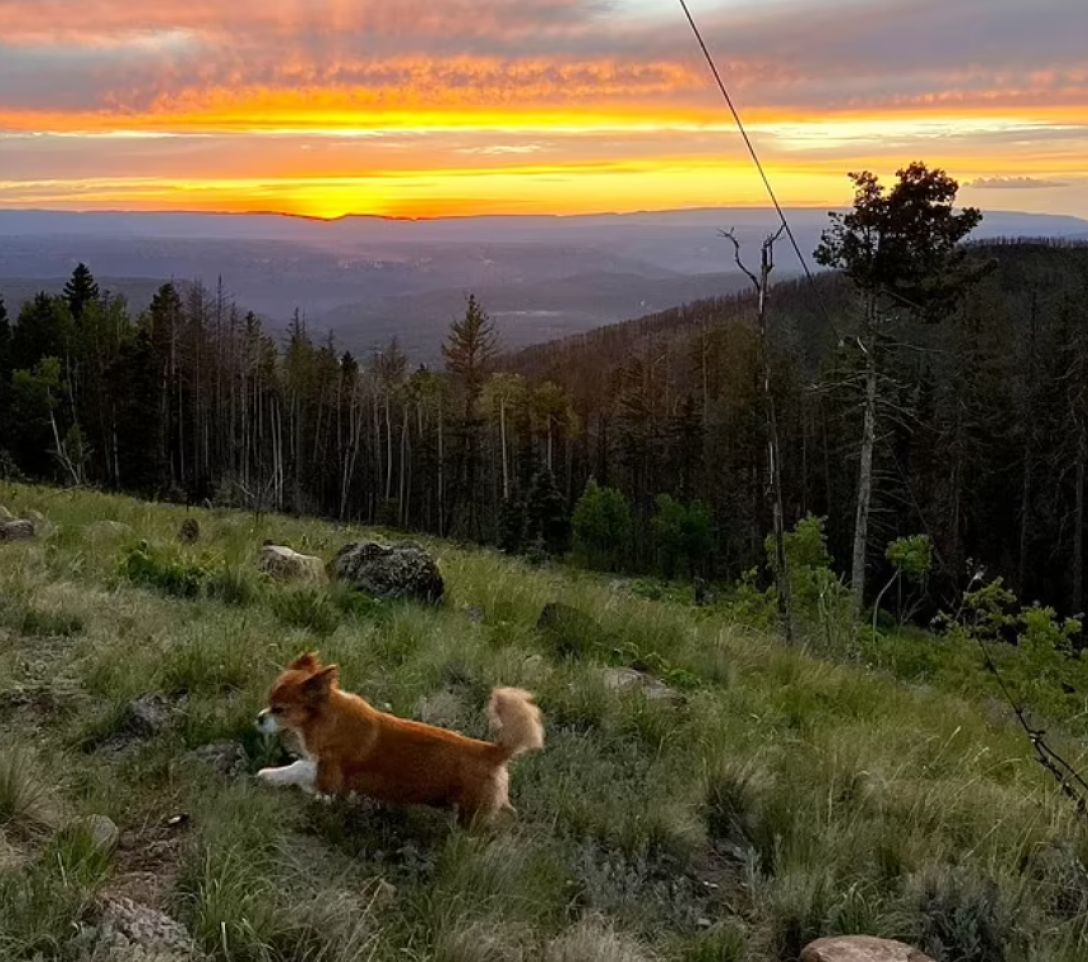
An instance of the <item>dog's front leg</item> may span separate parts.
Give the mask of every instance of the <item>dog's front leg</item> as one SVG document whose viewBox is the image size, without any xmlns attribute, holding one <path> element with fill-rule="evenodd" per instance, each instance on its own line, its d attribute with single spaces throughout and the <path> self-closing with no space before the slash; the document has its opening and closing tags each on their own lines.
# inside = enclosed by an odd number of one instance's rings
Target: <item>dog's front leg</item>
<svg viewBox="0 0 1088 962">
<path fill-rule="evenodd" d="M 286 766 L 275 768 L 265 768 L 258 771 L 257 778 L 265 784 L 276 786 L 296 786 L 310 794 L 314 794 L 317 780 L 317 765 L 312 761 L 305 759 L 300 759 Z"/>
<path fill-rule="evenodd" d="M 316 792 L 327 801 L 333 796 L 340 793 L 344 786 L 344 777 L 341 768 L 322 759 L 316 766 L 315 781 Z"/>
</svg>

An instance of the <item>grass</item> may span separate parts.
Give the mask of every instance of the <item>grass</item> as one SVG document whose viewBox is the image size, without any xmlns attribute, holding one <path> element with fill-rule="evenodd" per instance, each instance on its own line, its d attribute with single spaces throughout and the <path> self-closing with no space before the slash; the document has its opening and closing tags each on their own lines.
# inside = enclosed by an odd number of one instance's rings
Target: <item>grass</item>
<svg viewBox="0 0 1088 962">
<path fill-rule="evenodd" d="M 904 939 L 944 962 L 1072 962 L 1088 957 L 1088 834 L 1007 718 L 993 709 L 993 684 L 970 654 L 921 637 L 886 638 L 865 656 L 873 668 L 789 649 L 720 608 L 693 608 L 683 594 L 433 542 L 449 595 L 440 608 L 377 603 L 337 589 L 278 585 L 255 571 L 255 557 L 266 537 L 324 557 L 366 532 L 316 521 L 195 511 L 84 492 L 6 485 L 0 501 L 16 512 L 35 507 L 54 525 L 47 539 L 0 549 L 0 958 L 75 960 L 82 949 L 72 936 L 111 896 L 131 894 L 183 921 L 205 954 L 223 962 L 386 960 L 600 962 L 792 962 L 809 939 L 851 931 Z M 461 833 L 445 813 L 340 802 L 327 806 L 222 775 L 200 761 L 199 749 L 225 743 L 241 745 L 249 774 L 282 756 L 256 734 L 252 721 L 279 667 L 313 646 L 340 664 L 344 684 L 382 707 L 483 737 L 487 694 L 498 683 L 535 690 L 549 729 L 546 751 L 515 763 L 511 777 L 518 822 L 496 836 Z M 89 813 L 112 817 L 128 840 L 112 858 L 100 858 L 68 824 Z M 669 702 L 610 687 L 603 672 L 619 665 L 650 671 L 682 694 Z M 586 621 L 538 631 L 541 609 L 558 600 L 585 613 Z M 199 518 L 201 539 L 181 546 L 175 534 L 186 516 Z M 130 526 L 105 539 L 90 527 L 104 518 Z M 1079 761 L 1075 739 L 1061 746 Z"/>
</svg>

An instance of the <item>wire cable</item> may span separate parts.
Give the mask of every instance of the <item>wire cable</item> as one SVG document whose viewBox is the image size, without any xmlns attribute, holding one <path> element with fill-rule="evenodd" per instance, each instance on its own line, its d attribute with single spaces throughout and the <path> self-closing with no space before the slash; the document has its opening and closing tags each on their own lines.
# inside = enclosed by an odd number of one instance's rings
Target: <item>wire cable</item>
<svg viewBox="0 0 1088 962">
<path fill-rule="evenodd" d="M 687 0 L 678 0 L 720 92 L 731 113 L 744 142 L 782 224 L 784 230 L 807 278 L 822 312 L 834 331 L 830 315 L 821 297 L 814 278 L 771 183 L 718 68 L 704 40 L 699 27 L 688 5 Z"/>
</svg>

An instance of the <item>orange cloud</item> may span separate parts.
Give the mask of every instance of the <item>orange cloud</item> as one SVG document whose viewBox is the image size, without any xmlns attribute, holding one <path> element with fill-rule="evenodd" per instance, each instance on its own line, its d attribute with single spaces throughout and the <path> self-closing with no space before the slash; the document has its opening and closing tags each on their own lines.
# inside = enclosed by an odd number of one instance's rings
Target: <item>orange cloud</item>
<svg viewBox="0 0 1088 962">
<path fill-rule="evenodd" d="M 241 208 L 250 205 L 303 212 L 388 211 L 529 209 L 637 206 L 761 200 L 745 154 L 679 11 L 654 0 L 160 0 L 0 0 L 0 204 L 101 204 Z M 948 165 L 961 178 L 1031 177 L 1078 185 L 1088 147 L 1088 58 L 1075 23 L 1084 0 L 1051 0 L 1035 8 L 1016 0 L 867 0 L 863 12 L 855 0 L 743 0 L 700 10 L 703 0 L 693 0 L 711 48 L 768 164 L 796 202 L 822 203 L 847 199 L 843 171 L 862 165 L 888 171 L 915 157 Z"/>
</svg>

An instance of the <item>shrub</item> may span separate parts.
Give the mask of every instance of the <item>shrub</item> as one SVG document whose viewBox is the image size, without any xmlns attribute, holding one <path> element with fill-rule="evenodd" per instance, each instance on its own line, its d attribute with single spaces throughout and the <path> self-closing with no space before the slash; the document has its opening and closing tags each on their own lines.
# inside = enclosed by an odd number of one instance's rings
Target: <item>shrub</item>
<svg viewBox="0 0 1088 962">
<path fill-rule="evenodd" d="M 120 560 L 120 571 L 122 576 L 135 585 L 152 589 L 173 597 L 191 599 L 199 596 L 206 581 L 214 571 L 209 564 L 192 562 L 175 553 L 153 548 L 145 541 L 129 549 Z"/>
<path fill-rule="evenodd" d="M 630 507 L 626 498 L 619 490 L 599 486 L 596 481 L 591 479 L 575 507 L 572 519 L 573 545 L 576 556 L 589 567 L 609 570 L 618 567 L 625 555 L 631 534 L 632 522 Z"/>
<path fill-rule="evenodd" d="M 712 525 L 709 509 L 697 502 L 686 506 L 664 493 L 656 498 L 654 515 L 651 521 L 651 528 L 659 573 L 666 578 L 672 578 L 682 569 L 693 572 L 709 555 L 712 545 Z"/>
</svg>

